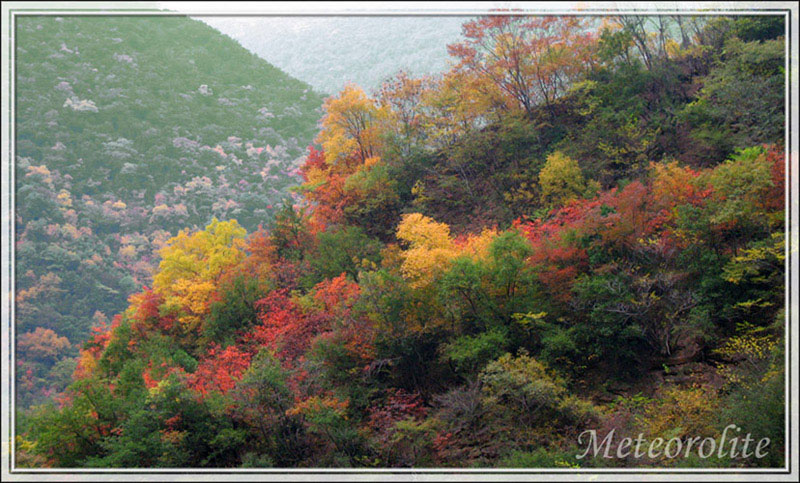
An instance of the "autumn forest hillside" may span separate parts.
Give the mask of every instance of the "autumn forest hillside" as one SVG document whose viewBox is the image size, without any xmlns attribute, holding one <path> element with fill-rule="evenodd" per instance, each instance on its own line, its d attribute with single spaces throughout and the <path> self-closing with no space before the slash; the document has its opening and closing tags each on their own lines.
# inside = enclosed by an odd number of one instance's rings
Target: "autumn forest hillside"
<svg viewBox="0 0 800 483">
<path fill-rule="evenodd" d="M 74 359 L 90 328 L 124 309 L 129 295 L 152 283 L 152 272 L 158 262 L 157 250 L 181 229 L 202 228 L 214 218 L 234 218 L 251 232 L 267 221 L 299 177 L 295 171 L 316 130 L 322 98 L 307 85 L 283 73 L 203 23 L 181 17 L 69 16 L 33 16 L 17 17 L 15 143 L 16 325 L 18 336 L 18 402 L 23 405 L 39 402 L 62 390 L 74 368 Z"/>
<path fill-rule="evenodd" d="M 600 25 L 578 16 L 494 16 L 465 21 L 460 39 L 447 47 L 453 68 L 441 74 L 419 77 L 400 72 L 370 93 L 353 83 L 323 101 L 319 124 L 299 163 L 297 184 L 254 180 L 248 150 L 275 144 L 259 124 L 262 103 L 297 141 L 307 134 L 313 94 L 287 78 L 282 102 L 259 90 L 273 70 L 231 66 L 232 85 L 195 80 L 186 84 L 186 109 L 197 109 L 197 125 L 171 125 L 163 150 L 113 127 L 105 156 L 89 157 L 76 139 L 73 157 L 42 142 L 31 128 L 17 177 L 54 196 L 40 209 L 62 221 L 28 222 L 24 245 L 70 224 L 70 203 L 112 211 L 153 205 L 147 218 L 124 217 L 114 223 L 147 223 L 165 206 L 178 233 L 160 243 L 151 283 L 129 297 L 127 306 L 99 319 L 80 349 L 69 386 L 48 401 L 17 413 L 17 464 L 39 467 L 509 467 L 778 467 L 784 464 L 785 45 L 783 17 L 609 17 Z M 718 437 L 729 423 L 771 442 L 767 457 L 579 458 L 578 436 L 587 429 L 649 439 Z M 73 116 L 95 116 L 107 122 L 145 122 L 161 104 L 131 109 L 129 117 L 104 114 L 100 93 L 65 78 L 75 95 L 29 120 L 83 140 L 70 125 Z M 209 208 L 194 214 L 185 198 L 194 189 L 178 180 L 219 187 L 223 174 L 230 187 L 247 182 L 227 210 L 217 211 L 216 191 L 208 192 Z M 145 65 L 145 60 L 111 44 L 104 59 L 119 70 Z M 27 351 L 49 351 L 59 342 L 32 335 L 16 343 Z M 222 97 L 252 116 L 214 118 L 226 110 Z M 80 156 L 98 175 L 76 177 Z M 307 102 L 295 119 L 284 103 Z M 173 178 L 170 191 L 158 190 L 151 181 Z M 156 174 L 153 170 L 176 159 L 179 167 Z M 165 62 L 163 50 L 155 49 L 152 62 Z M 124 178 L 125 170 L 154 176 Z M 131 264 L 143 257 L 134 245 Z M 109 162 L 122 169 L 109 177 Z M 187 215 L 174 213 L 182 202 Z"/>
</svg>

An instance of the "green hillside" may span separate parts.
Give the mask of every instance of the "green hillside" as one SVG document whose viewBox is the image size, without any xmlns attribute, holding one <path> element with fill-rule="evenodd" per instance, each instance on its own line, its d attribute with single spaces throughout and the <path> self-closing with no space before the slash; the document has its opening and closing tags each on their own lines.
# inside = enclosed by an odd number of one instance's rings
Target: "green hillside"
<svg viewBox="0 0 800 483">
<path fill-rule="evenodd" d="M 212 218 L 236 218 L 251 231 L 269 219 L 272 206 L 282 200 L 288 186 L 298 183 L 294 170 L 316 131 L 322 100 L 310 87 L 277 69 L 203 23 L 183 17 L 18 16 L 16 35 L 16 260 L 17 286 L 16 325 L 18 337 L 43 327 L 69 339 L 62 354 L 21 353 L 23 376 L 29 368 L 27 383 L 20 388 L 21 400 L 27 400 L 52 370 L 68 375 L 70 362 L 57 363 L 65 355 L 78 353 L 72 344 L 86 337 L 90 325 L 124 308 L 128 294 L 149 283 L 156 248 L 180 229 L 206 225 Z"/>
</svg>

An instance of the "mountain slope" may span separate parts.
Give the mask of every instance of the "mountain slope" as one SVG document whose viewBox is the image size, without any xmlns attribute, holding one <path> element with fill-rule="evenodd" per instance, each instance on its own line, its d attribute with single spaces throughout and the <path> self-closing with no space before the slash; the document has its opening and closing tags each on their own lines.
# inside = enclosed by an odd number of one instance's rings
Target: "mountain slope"
<svg viewBox="0 0 800 483">
<path fill-rule="evenodd" d="M 128 294 L 149 283 L 157 248 L 180 229 L 205 225 L 212 217 L 235 218 L 250 230 L 269 219 L 272 206 L 284 199 L 287 187 L 296 183 L 295 169 L 315 131 L 322 99 L 306 85 L 277 69 L 203 23 L 183 17 L 155 17 L 31 16 L 18 18 L 16 61 L 16 264 L 17 281 L 16 334 L 33 334 L 36 327 L 53 330 L 50 339 L 66 336 L 72 342 L 85 338 L 89 326 L 124 308 Z M 48 356 L 20 346 L 23 400 L 62 358 L 76 350 L 68 343 Z"/>
<path fill-rule="evenodd" d="M 129 307 L 86 339 L 71 385 L 51 403 L 18 414 L 14 450 L 20 467 L 109 468 L 359 468 L 592 468 L 779 467 L 785 463 L 785 146 L 776 105 L 783 105 L 783 17 L 697 19 L 692 40 L 680 45 L 666 27 L 648 43 L 633 44 L 646 25 L 687 27 L 680 18 L 609 18 L 611 30 L 592 32 L 580 17 L 490 16 L 464 25 L 465 39 L 450 51 L 462 61 L 439 82 L 400 76 L 373 98 L 353 86 L 326 100 L 318 139 L 301 168 L 303 201 L 281 208 L 268 228 L 248 233 L 234 220 L 218 221 L 169 241 L 151 287 L 131 296 Z M 735 432 L 768 444 L 763 456 L 704 455 L 701 449 L 660 450 L 701 438 L 721 441 Z M 646 458 L 631 451 L 604 458 L 581 440 L 588 430 L 654 441 Z M 20 341 L 32 353 L 61 345 L 54 336 L 36 332 Z M 746 103 L 755 115 L 741 116 L 739 92 L 760 92 L 758 102 Z M 508 42 L 508 31 L 519 32 L 522 41 Z M 507 86 L 508 76 L 526 81 Z"/>
</svg>

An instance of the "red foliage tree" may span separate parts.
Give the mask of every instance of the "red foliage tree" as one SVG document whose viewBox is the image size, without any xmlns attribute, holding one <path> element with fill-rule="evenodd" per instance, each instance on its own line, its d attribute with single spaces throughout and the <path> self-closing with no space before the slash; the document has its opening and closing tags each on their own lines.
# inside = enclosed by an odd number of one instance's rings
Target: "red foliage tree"
<svg viewBox="0 0 800 483">
<path fill-rule="evenodd" d="M 260 324 L 255 327 L 251 333 L 245 335 L 241 341 L 257 353 L 258 348 L 265 346 L 276 351 L 279 357 L 285 362 L 291 362 L 297 360 L 308 348 L 313 337 L 324 330 L 330 321 L 326 318 L 306 316 L 288 296 L 286 289 L 272 292 L 257 302 L 256 307 L 260 311 L 259 318 Z"/>
<path fill-rule="evenodd" d="M 368 408 L 369 418 L 369 424 L 372 429 L 388 438 L 390 435 L 388 434 L 396 422 L 408 419 L 422 420 L 426 417 L 427 411 L 419 394 L 417 393 L 409 393 L 401 389 L 393 389 L 387 389 L 387 396 L 385 400 L 381 405 Z"/>
<path fill-rule="evenodd" d="M 326 279 L 315 286 L 314 291 L 314 299 L 321 304 L 324 310 L 331 313 L 340 315 L 349 311 L 360 295 L 360 288 L 358 284 L 348 280 L 344 272 L 341 275 L 332 279 Z"/>
<path fill-rule="evenodd" d="M 187 382 L 188 386 L 204 396 L 213 391 L 225 394 L 235 387 L 236 383 L 248 368 L 252 357 L 252 353 L 239 349 L 235 344 L 221 350 L 216 346 L 212 346 L 201 361 L 193 374 L 189 375 Z"/>
</svg>

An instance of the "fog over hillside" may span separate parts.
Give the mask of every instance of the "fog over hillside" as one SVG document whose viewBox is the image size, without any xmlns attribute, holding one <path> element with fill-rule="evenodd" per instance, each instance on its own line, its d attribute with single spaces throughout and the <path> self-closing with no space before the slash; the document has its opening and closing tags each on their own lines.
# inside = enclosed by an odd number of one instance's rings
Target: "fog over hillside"
<svg viewBox="0 0 800 483">
<path fill-rule="evenodd" d="M 447 69 L 450 61 L 446 46 L 459 38 L 465 17 L 405 17 L 399 16 L 375 17 L 268 17 L 237 16 L 233 17 L 196 17 L 238 41 L 246 48 L 293 76 L 305 81 L 321 92 L 331 94 L 338 92 L 347 82 L 353 82 L 368 90 L 378 88 L 382 81 L 402 68 L 416 75 L 437 73 Z"/>
</svg>

